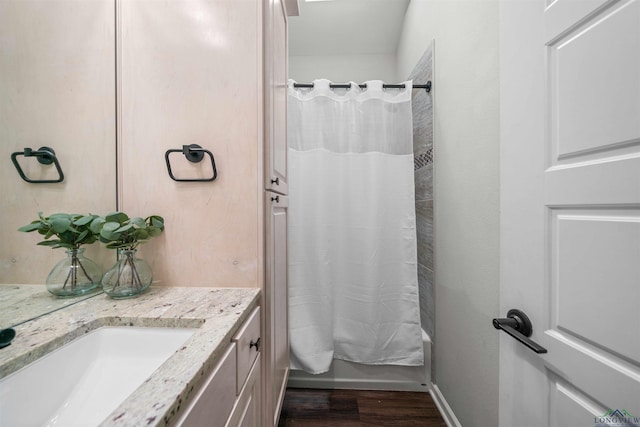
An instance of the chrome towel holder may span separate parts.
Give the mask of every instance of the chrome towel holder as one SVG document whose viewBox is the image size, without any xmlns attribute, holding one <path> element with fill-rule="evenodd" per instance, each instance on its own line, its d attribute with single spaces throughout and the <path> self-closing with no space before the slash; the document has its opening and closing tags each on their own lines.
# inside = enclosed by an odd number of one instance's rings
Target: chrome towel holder
<svg viewBox="0 0 640 427">
<path fill-rule="evenodd" d="M 203 148 L 197 144 L 192 144 L 188 145 L 183 145 L 181 149 L 168 149 L 165 154 L 165 159 L 169 175 L 174 181 L 183 182 L 207 182 L 215 180 L 217 177 L 217 171 L 213 154 L 210 151 Z M 175 177 L 172 171 L 170 160 L 170 154 L 176 152 L 181 153 L 185 156 L 187 160 L 193 163 L 197 163 L 203 160 L 205 153 L 209 158 L 212 166 L 213 176 L 208 178 L 179 178 Z"/>
</svg>

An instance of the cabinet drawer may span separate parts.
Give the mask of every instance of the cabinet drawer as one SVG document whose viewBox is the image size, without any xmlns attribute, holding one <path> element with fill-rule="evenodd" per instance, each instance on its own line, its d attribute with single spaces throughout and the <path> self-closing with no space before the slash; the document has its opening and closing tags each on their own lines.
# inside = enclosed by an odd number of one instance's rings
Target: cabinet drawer
<svg viewBox="0 0 640 427">
<path fill-rule="evenodd" d="M 201 388 L 193 398 L 191 405 L 177 425 L 184 427 L 221 427 L 225 426 L 226 421 L 233 408 L 236 399 L 236 395 L 229 391 L 236 388 L 236 368 L 237 364 L 236 347 L 236 343 L 231 343 L 221 360 L 210 375 L 205 381 Z"/>
<path fill-rule="evenodd" d="M 237 367 L 236 394 L 239 394 L 246 380 L 262 344 L 260 338 L 260 309 L 258 306 L 247 319 L 233 338 L 232 341 L 236 343 L 237 349 Z"/>
</svg>

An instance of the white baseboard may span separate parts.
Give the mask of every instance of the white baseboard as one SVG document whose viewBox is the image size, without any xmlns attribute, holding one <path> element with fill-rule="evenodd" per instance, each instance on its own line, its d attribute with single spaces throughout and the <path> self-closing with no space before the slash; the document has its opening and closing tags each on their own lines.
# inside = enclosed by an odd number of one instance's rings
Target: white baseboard
<svg viewBox="0 0 640 427">
<path fill-rule="evenodd" d="M 432 384 L 430 391 L 429 391 L 432 397 L 444 420 L 448 427 L 462 427 L 458 419 L 457 418 L 436 384 Z"/>
</svg>

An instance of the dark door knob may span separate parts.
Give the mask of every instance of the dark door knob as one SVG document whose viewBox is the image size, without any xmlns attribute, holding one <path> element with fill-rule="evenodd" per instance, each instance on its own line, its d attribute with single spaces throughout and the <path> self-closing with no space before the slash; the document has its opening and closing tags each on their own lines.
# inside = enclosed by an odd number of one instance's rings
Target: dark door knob
<svg viewBox="0 0 640 427">
<path fill-rule="evenodd" d="M 529 338 L 532 334 L 533 331 L 531 322 L 524 312 L 516 309 L 512 309 L 508 311 L 506 318 L 494 318 L 492 322 L 495 328 L 504 331 L 536 353 L 541 354 L 547 353 L 547 350 Z"/>
</svg>

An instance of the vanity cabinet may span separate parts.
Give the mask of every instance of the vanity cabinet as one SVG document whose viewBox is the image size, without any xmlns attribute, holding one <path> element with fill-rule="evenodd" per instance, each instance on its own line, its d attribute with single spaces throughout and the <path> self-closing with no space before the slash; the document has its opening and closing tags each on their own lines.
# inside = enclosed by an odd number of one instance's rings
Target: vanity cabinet
<svg viewBox="0 0 640 427">
<path fill-rule="evenodd" d="M 260 427 L 261 394 L 260 385 L 261 364 L 260 349 L 261 345 L 260 328 L 260 308 L 257 307 L 234 335 L 219 361 L 206 378 L 190 400 L 186 402 L 187 408 L 176 424 L 181 427 Z"/>
</svg>

